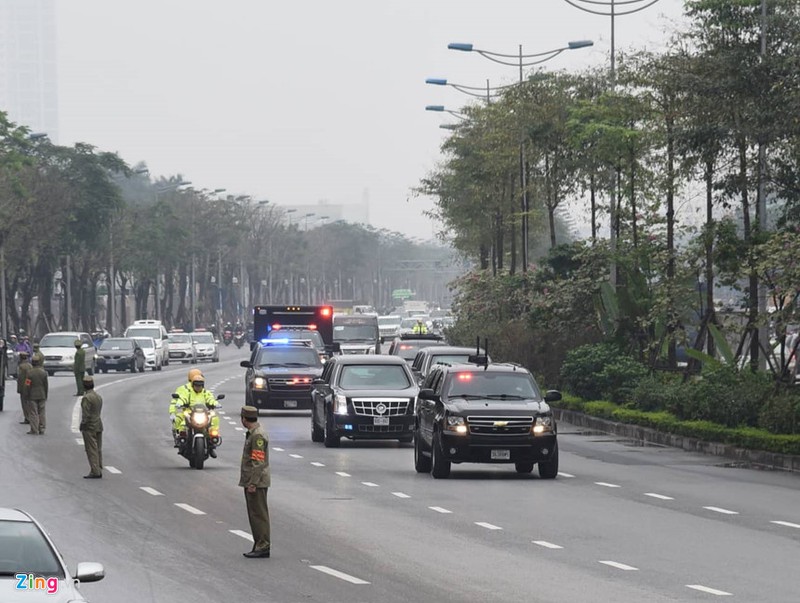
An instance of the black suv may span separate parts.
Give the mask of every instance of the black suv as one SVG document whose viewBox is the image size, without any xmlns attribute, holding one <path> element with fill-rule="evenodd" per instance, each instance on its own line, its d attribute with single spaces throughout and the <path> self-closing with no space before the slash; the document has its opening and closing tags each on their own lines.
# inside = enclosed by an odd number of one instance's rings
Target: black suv
<svg viewBox="0 0 800 603">
<path fill-rule="evenodd" d="M 388 355 L 401 356 L 408 364 L 412 363 L 418 351 L 422 348 L 432 346 L 442 346 L 446 344 L 441 335 L 431 334 L 404 334 L 395 338 L 392 342 L 388 351 Z"/>
<path fill-rule="evenodd" d="M 479 348 L 471 348 L 465 347 L 436 345 L 434 346 L 421 348 L 417 353 L 411 365 L 412 372 L 420 383 L 422 383 L 432 367 L 438 364 L 462 364 L 469 363 L 475 356 L 477 352 L 482 360 L 485 351 Z M 487 361 L 491 363 L 491 358 L 487 357 Z"/>
<path fill-rule="evenodd" d="M 254 348 L 249 361 L 243 361 L 239 364 L 247 370 L 245 376 L 245 403 L 261 409 L 283 409 L 290 410 L 311 408 L 311 399 L 312 381 L 321 374 L 323 366 L 317 351 L 308 340 L 275 339 L 260 343 Z"/>
<path fill-rule="evenodd" d="M 415 420 L 414 409 L 418 388 L 407 364 L 401 358 L 384 355 L 336 355 L 326 363 L 322 376 L 314 382 L 311 428 L 311 439 L 315 442 L 324 442 L 326 447 L 339 447 L 341 437 L 352 439 L 396 439 L 402 442 L 411 442 Z"/>
<path fill-rule="evenodd" d="M 497 363 L 484 365 L 434 365 L 423 382 L 416 409 L 414 458 L 416 472 L 430 472 L 436 479 L 449 477 L 452 463 L 514 463 L 518 473 L 530 473 L 537 462 L 540 478 L 554 479 L 558 472 L 557 427 L 547 402 L 561 400 L 561 393 L 552 389 L 543 396 L 530 372 L 518 365 Z"/>
</svg>

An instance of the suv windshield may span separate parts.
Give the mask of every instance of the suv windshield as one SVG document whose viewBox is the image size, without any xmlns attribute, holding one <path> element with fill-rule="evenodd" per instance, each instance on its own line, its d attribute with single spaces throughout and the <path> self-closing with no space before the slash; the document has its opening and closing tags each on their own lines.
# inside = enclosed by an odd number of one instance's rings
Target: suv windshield
<svg viewBox="0 0 800 603">
<path fill-rule="evenodd" d="M 20 572 L 44 576 L 55 576 L 61 579 L 65 578 L 64 572 L 53 551 L 35 524 L 31 522 L 13 521 L 0 521 L 0 575 L 11 575 Z"/>
<path fill-rule="evenodd" d="M 399 390 L 407 388 L 411 386 L 404 367 L 397 365 L 347 365 L 342 367 L 338 385 L 343 389 L 376 389 Z"/>
<path fill-rule="evenodd" d="M 522 373 L 496 373 L 481 371 L 469 371 L 471 372 L 455 373 L 450 383 L 447 394 L 450 398 L 462 396 L 487 398 L 537 399 L 542 398 L 534 381 L 529 375 Z"/>
<path fill-rule="evenodd" d="M 273 347 L 264 347 L 261 349 L 255 364 L 256 367 L 284 366 L 291 367 L 321 367 L 322 365 L 317 351 L 312 348 L 306 347 L 275 346 Z"/>
<path fill-rule="evenodd" d="M 378 337 L 377 327 L 373 325 L 334 325 L 334 341 L 375 341 Z"/>
<path fill-rule="evenodd" d="M 75 335 L 49 334 L 43 337 L 40 343 L 40 347 L 64 347 L 73 348 L 76 337 Z"/>
<path fill-rule="evenodd" d="M 99 349 L 102 350 L 129 350 L 133 348 L 133 343 L 130 339 L 116 338 L 106 338 L 102 343 Z"/>
</svg>

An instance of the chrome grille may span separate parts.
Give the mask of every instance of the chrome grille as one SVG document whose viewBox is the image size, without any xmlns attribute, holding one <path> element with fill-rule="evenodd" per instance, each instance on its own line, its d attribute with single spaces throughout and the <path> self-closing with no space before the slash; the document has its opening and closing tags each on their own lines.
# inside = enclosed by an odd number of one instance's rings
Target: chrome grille
<svg viewBox="0 0 800 603">
<path fill-rule="evenodd" d="M 409 406 L 409 399 L 389 398 L 353 398 L 352 401 L 355 414 L 363 416 L 398 416 L 406 414 Z M 380 407 L 384 409 L 384 412 L 379 412 Z"/>
<path fill-rule="evenodd" d="M 268 379 L 269 388 L 273 391 L 304 392 L 310 391 L 312 377 L 305 376 L 307 377 L 272 377 Z M 303 379 L 308 379 L 308 382 L 302 382 Z"/>
<path fill-rule="evenodd" d="M 358 427 L 359 432 L 372 433 L 387 433 L 402 432 L 404 425 L 395 425 L 381 426 L 361 424 Z"/>
<path fill-rule="evenodd" d="M 44 356 L 45 360 L 54 361 L 58 361 L 62 360 L 62 356 L 56 355 L 48 355 Z"/>
<path fill-rule="evenodd" d="M 533 423 L 533 417 L 529 416 L 468 416 L 467 421 L 470 433 L 481 435 L 526 435 L 530 433 Z"/>
</svg>

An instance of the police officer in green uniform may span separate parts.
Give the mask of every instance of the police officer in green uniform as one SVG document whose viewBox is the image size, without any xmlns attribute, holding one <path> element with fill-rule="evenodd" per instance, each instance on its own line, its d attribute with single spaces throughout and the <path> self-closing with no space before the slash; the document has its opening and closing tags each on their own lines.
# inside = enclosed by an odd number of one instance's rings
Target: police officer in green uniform
<svg viewBox="0 0 800 603">
<path fill-rule="evenodd" d="M 79 339 L 75 339 L 74 344 L 76 351 L 74 358 L 74 365 L 73 369 L 76 383 L 76 395 L 81 396 L 84 394 L 83 379 L 85 371 L 85 351 L 82 346 L 82 341 Z"/>
<path fill-rule="evenodd" d="M 19 352 L 19 362 L 17 372 L 17 391 L 20 396 L 20 400 L 24 419 L 19 424 L 29 424 L 30 406 L 30 402 L 25 393 L 24 386 L 28 374 L 32 368 L 31 364 L 28 360 L 28 356 L 27 352 Z"/>
<path fill-rule="evenodd" d="M 242 457 L 239 486 L 244 488 L 247 511 L 254 543 L 252 550 L 243 555 L 248 558 L 270 558 L 270 524 L 267 500 L 267 492 L 271 482 L 268 447 L 268 438 L 258 420 L 258 408 L 251 406 L 244 406 L 241 410 L 241 423 L 247 430 Z"/>
<path fill-rule="evenodd" d="M 48 376 L 46 372 L 42 367 L 42 362 L 34 356 L 32 364 L 32 368 L 27 375 L 23 387 L 23 393 L 26 397 L 29 403 L 29 413 L 30 431 L 26 433 L 33 435 L 44 435 L 46 424 L 45 406 L 48 395 Z"/>
<path fill-rule="evenodd" d="M 95 392 L 93 377 L 86 375 L 81 382 L 85 392 L 81 400 L 81 415 L 80 430 L 82 434 L 86 453 L 90 467 L 90 473 L 83 478 L 92 479 L 102 478 L 102 437 L 103 427 L 101 415 L 103 401 L 100 395 Z"/>
</svg>

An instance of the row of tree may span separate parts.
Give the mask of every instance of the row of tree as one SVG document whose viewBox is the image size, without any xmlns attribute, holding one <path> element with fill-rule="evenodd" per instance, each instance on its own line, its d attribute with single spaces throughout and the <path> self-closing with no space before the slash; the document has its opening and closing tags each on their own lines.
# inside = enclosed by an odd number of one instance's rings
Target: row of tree
<svg viewBox="0 0 800 603">
<path fill-rule="evenodd" d="M 579 73 L 533 73 L 525 83 L 501 91 L 495 102 L 465 106 L 464 117 L 443 144 L 444 161 L 422 181 L 419 190 L 438 199 L 433 215 L 443 223 L 455 247 L 497 278 L 519 273 L 522 181 L 530 198 L 531 248 L 546 254 L 560 243 L 557 215 L 566 202 L 577 199 L 584 203 L 592 238 L 581 246 L 596 249 L 595 255 L 578 250 L 554 252 L 553 278 L 568 278 L 582 267 L 595 301 L 575 308 L 600 337 L 603 331 L 655 362 L 663 351 L 670 366 L 676 366 L 676 350 L 691 325 L 691 346 L 714 354 L 715 346 L 707 325 L 720 325 L 713 293 L 721 285 L 740 287 L 744 318 L 736 345 L 737 356 L 748 356 L 753 367 L 773 350 L 764 337 L 766 324 L 781 342 L 797 319 L 800 189 L 800 7 L 796 0 L 686 0 L 687 29 L 676 32 L 665 52 L 628 52 L 615 74 L 599 68 Z M 687 204 L 706 215 L 701 227 L 679 219 L 677 208 Z M 533 321 L 537 299 L 530 299 L 520 310 Z M 598 274 L 594 257 L 607 257 L 603 272 Z M 524 151 L 524 178 L 520 177 L 520 143 Z M 532 279 L 521 279 L 519 286 L 535 289 Z M 702 316 L 691 318 L 691 310 L 703 306 Z M 705 207 L 692 202 L 700 190 Z"/>
<path fill-rule="evenodd" d="M 432 266 L 457 268 L 449 251 L 437 245 L 416 242 L 399 233 L 338 220 L 310 226 L 274 204 L 187 188 L 180 176 L 152 180 L 143 164 L 130 167 L 118 156 L 81 143 L 67 148 L 33 135 L 0 113 L 0 258 L 8 319 L 2 330 L 5 334 L 23 332 L 35 335 L 68 327 L 90 331 L 106 328 L 116 334 L 134 319 L 159 318 L 170 327 L 210 326 L 225 321 L 248 320 L 249 306 L 258 303 L 317 304 L 341 298 L 388 308 L 396 303 L 392 291 L 407 288 L 429 298 L 446 294 L 441 285 L 442 275 Z M 430 271 L 411 271 L 406 267 L 410 260 L 429 264 Z"/>
</svg>

